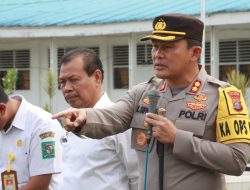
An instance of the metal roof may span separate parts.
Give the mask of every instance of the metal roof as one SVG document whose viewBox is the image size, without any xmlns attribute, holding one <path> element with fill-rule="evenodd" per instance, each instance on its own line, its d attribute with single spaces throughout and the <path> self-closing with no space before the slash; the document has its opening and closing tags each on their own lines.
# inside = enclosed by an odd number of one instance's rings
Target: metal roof
<svg viewBox="0 0 250 190">
<path fill-rule="evenodd" d="M 200 0 L 124 0 L 0 0 L 0 26 L 4 27 L 17 26 L 55 26 L 78 25 L 125 22 L 132 21 L 142 21 L 151 19 L 158 15 L 166 13 L 181 13 L 193 15 L 200 15 Z M 206 0 L 206 13 L 209 14 L 235 12 L 244 12 L 250 10 L 250 0 L 226 0 L 222 1 L 216 0 Z"/>
</svg>

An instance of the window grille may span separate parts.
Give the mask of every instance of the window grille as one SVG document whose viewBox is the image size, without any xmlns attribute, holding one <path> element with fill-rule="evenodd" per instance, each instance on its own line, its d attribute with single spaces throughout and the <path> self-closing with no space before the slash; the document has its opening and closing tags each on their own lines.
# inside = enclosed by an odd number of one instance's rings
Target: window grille
<svg viewBox="0 0 250 190">
<path fill-rule="evenodd" d="M 236 41 L 222 41 L 220 42 L 219 43 L 219 62 L 222 63 L 229 63 L 236 62 L 237 60 L 237 46 Z"/>
<path fill-rule="evenodd" d="M 114 88 L 117 89 L 123 89 L 128 88 L 129 78 L 128 67 L 129 57 L 128 50 L 128 46 L 113 46 L 112 54 L 113 58 L 113 74 Z"/>
<path fill-rule="evenodd" d="M 246 40 L 223 41 L 219 42 L 219 51 L 220 71 L 220 77 L 218 77 L 222 80 L 226 80 L 226 74 L 233 70 L 231 69 L 236 69 L 236 71 L 244 74 L 248 77 L 250 77 L 250 40 L 246 38 Z"/>
<path fill-rule="evenodd" d="M 0 74 L 1 78 L 4 77 L 7 72 L 7 70 L 12 68 L 16 68 L 18 72 L 18 76 L 16 84 L 16 90 L 26 90 L 30 89 L 30 50 L 24 49 L 22 50 L 4 50 L 0 51 Z M 0 82 L 2 86 L 2 79 Z"/>
<path fill-rule="evenodd" d="M 152 46 L 151 44 L 138 44 L 137 47 L 137 65 L 145 65 L 152 64 L 151 52 Z"/>
</svg>

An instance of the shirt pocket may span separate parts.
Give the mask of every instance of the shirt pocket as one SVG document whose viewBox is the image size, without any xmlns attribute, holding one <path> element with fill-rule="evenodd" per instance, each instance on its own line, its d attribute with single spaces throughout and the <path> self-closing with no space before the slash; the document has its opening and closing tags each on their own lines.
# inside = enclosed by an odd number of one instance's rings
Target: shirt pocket
<svg viewBox="0 0 250 190">
<path fill-rule="evenodd" d="M 137 113 L 135 113 L 131 122 L 130 127 L 132 128 L 132 132 L 131 143 L 132 148 L 136 149 L 136 150 L 145 152 L 146 151 L 147 137 L 147 132 L 148 128 L 146 127 L 145 126 L 144 119 L 145 121 L 145 114 Z M 151 137 L 149 145 L 149 152 L 151 152 L 155 139 L 151 134 Z"/>
<path fill-rule="evenodd" d="M 205 127 L 206 125 L 204 121 L 191 120 L 183 119 L 177 119 L 175 123 L 175 125 L 177 128 L 178 129 L 191 132 L 195 135 L 193 136 L 202 137 L 203 137 L 205 131 Z"/>
</svg>

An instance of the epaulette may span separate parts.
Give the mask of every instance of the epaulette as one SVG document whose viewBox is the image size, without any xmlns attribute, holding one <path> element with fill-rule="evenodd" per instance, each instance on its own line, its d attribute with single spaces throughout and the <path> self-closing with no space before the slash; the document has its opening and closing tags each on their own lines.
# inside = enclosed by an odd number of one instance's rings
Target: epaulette
<svg viewBox="0 0 250 190">
<path fill-rule="evenodd" d="M 139 83 L 138 85 L 144 84 L 155 83 L 159 83 L 163 80 L 161 79 L 160 79 L 155 76 L 152 77 L 147 81 Z"/>
<path fill-rule="evenodd" d="M 150 78 L 147 83 L 151 83 L 156 82 L 157 83 L 161 81 L 163 79 L 160 79 L 155 76 L 154 76 Z"/>
<path fill-rule="evenodd" d="M 140 85 L 147 84 L 151 82 L 155 77 L 154 76 L 152 77 L 147 81 L 145 81 L 137 84 Z"/>
<path fill-rule="evenodd" d="M 148 81 L 140 83 L 134 86 L 133 88 L 139 88 L 137 87 L 142 88 L 145 90 L 149 88 L 155 87 L 153 88 L 155 89 L 159 89 L 160 91 L 160 88 L 162 85 L 164 81 L 164 80 L 159 78 L 155 76 L 151 77 Z"/>
<path fill-rule="evenodd" d="M 208 74 L 207 81 L 208 83 L 217 85 L 218 86 L 224 88 L 232 86 L 232 85 L 229 84 L 229 83 L 222 81 L 221 81 L 216 78 L 209 75 Z"/>
</svg>

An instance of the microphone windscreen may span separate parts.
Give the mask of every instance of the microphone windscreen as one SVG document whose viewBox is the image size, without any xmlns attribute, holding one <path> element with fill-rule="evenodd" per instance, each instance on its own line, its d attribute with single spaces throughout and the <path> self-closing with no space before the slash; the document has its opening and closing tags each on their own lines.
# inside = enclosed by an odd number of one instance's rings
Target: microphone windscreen
<svg viewBox="0 0 250 190">
<path fill-rule="evenodd" d="M 152 90 L 150 91 L 149 91 L 147 95 L 149 100 L 149 103 L 148 108 L 150 113 L 154 113 L 156 112 L 156 108 L 158 100 L 159 100 L 160 96 L 159 92 L 156 90 Z"/>
</svg>

